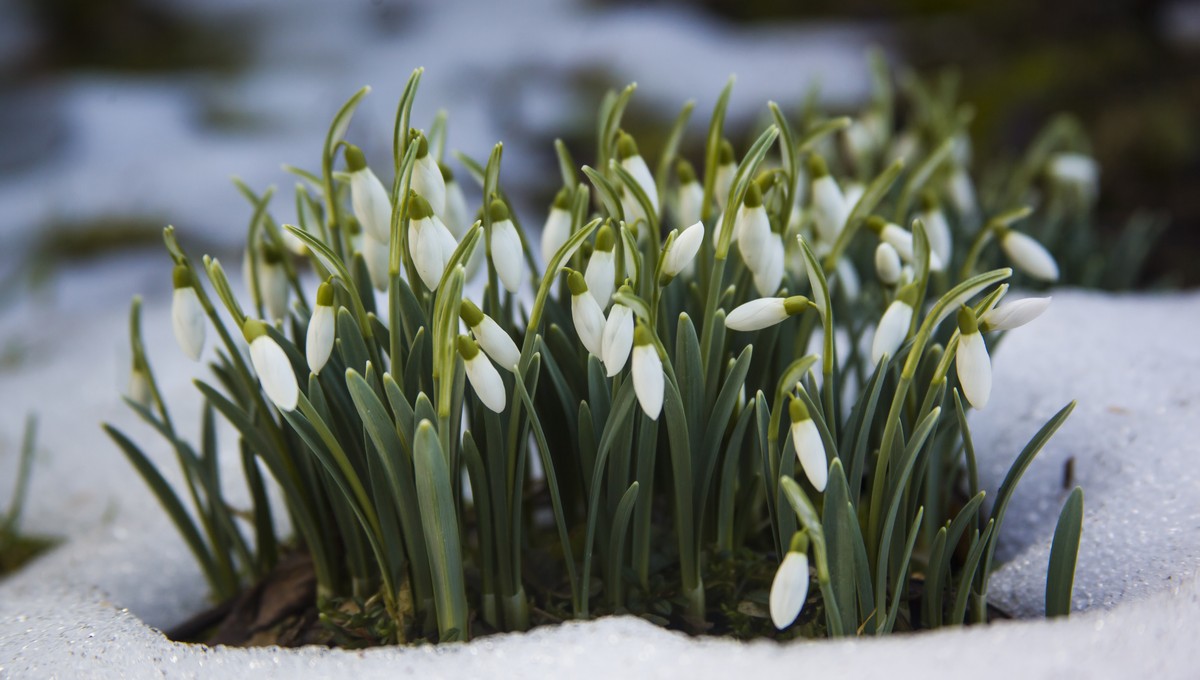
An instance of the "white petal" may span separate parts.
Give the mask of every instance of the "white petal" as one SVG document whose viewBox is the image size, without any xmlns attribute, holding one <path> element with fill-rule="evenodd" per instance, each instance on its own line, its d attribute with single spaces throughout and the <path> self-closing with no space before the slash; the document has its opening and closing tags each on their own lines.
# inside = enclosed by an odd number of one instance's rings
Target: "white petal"
<svg viewBox="0 0 1200 680">
<path fill-rule="evenodd" d="M 1071 152 L 1061 152 L 1054 155 L 1049 162 L 1048 169 L 1051 177 L 1060 182 L 1078 187 L 1089 195 L 1094 192 L 1098 184 L 1100 171 L 1098 165 L 1094 159 L 1084 154 Z"/>
<path fill-rule="evenodd" d="M 704 224 L 698 221 L 679 233 L 673 242 L 664 259 L 663 272 L 668 276 L 673 277 L 677 275 L 692 262 L 702 244 L 704 235 Z"/>
<path fill-rule="evenodd" d="M 837 263 L 835 267 L 836 281 L 840 284 L 842 292 L 848 300 L 854 300 L 858 298 L 861 292 L 861 282 L 856 269 L 852 261 L 848 258 L 842 258 Z"/>
<path fill-rule="evenodd" d="M 736 170 L 736 165 L 731 164 L 718 165 L 715 176 L 713 194 L 719 208 L 724 209 L 729 199 L 729 196 Z"/>
<path fill-rule="evenodd" d="M 524 272 L 524 259 L 520 239 L 512 222 L 506 219 L 493 223 L 491 227 L 491 254 L 496 271 L 504 287 L 510 292 L 517 292 L 521 285 Z"/>
<path fill-rule="evenodd" d="M 782 630 L 791 625 L 799 615 L 807 598 L 810 577 L 807 554 L 789 551 L 780 565 L 773 580 L 769 597 L 769 608 L 772 621 L 777 629 Z"/>
<path fill-rule="evenodd" d="M 267 316 L 272 321 L 286 318 L 288 313 L 287 299 L 288 295 L 288 282 L 286 274 L 281 265 L 264 262 L 259 262 L 260 287 Z"/>
<path fill-rule="evenodd" d="M 782 282 L 784 267 L 784 247 L 780 236 L 771 233 L 766 241 L 766 245 L 760 255 L 758 266 L 753 275 L 754 284 L 759 294 L 765 296 L 772 295 L 778 292 Z"/>
<path fill-rule="evenodd" d="M 737 331 L 756 331 L 777 324 L 789 317 L 784 304 L 784 298 L 776 297 L 766 297 L 746 302 L 730 312 L 726 319 L 725 324 L 727 328 Z"/>
<path fill-rule="evenodd" d="M 382 183 L 368 167 L 350 174 L 350 184 L 353 213 L 366 232 L 381 242 L 389 241 L 392 209 L 389 195 Z"/>
<path fill-rule="evenodd" d="M 362 253 L 371 282 L 374 288 L 379 291 L 386 290 L 388 282 L 389 254 L 390 245 L 378 242 L 368 234 L 362 240 Z"/>
<path fill-rule="evenodd" d="M 608 306 L 615 284 L 615 267 L 614 252 L 597 250 L 592 253 L 587 265 L 584 276 L 589 292 L 598 303 L 602 309 Z"/>
<path fill-rule="evenodd" d="M 280 409 L 286 411 L 294 410 L 298 402 L 299 389 L 294 372 L 285 352 L 272 338 L 264 334 L 256 338 L 249 346 L 251 362 L 264 391 L 273 403 Z"/>
<path fill-rule="evenodd" d="M 812 214 L 815 228 L 820 239 L 828 243 L 833 243 L 842 229 L 852 207 L 843 195 L 835 180 L 830 175 L 825 175 L 813 181 L 812 186 L 813 197 L 812 208 Z"/>
<path fill-rule="evenodd" d="M 497 370 L 487 358 L 483 352 L 476 354 L 473 359 L 464 361 L 465 370 L 472 387 L 483 404 L 489 409 L 497 413 L 503 412 L 506 404 L 506 394 L 503 382 Z"/>
<path fill-rule="evenodd" d="M 897 225 L 889 223 L 885 225 L 879 236 L 882 241 L 892 246 L 903 260 L 912 262 L 914 256 L 913 235 L 908 231 Z"/>
<path fill-rule="evenodd" d="M 1043 245 L 1031 237 L 1021 232 L 1010 230 L 1005 235 L 1001 242 L 1002 247 L 1014 266 L 1029 275 L 1044 281 L 1056 281 L 1059 276 L 1059 269 L 1052 255 L 1047 251 Z"/>
<path fill-rule="evenodd" d="M 703 189 L 699 182 L 691 182 L 679 188 L 678 213 L 677 217 L 680 224 L 693 224 L 700 221 L 701 217 L 703 198 Z"/>
<path fill-rule="evenodd" d="M 445 209 L 443 220 L 457 241 L 460 240 L 468 231 L 472 223 L 469 209 L 463 192 L 460 185 L 455 181 L 445 184 Z"/>
<path fill-rule="evenodd" d="M 205 313 L 194 288 L 189 286 L 174 289 L 172 309 L 172 324 L 175 337 L 186 355 L 193 360 L 198 360 L 202 352 L 205 339 L 206 326 L 205 319 Z"/>
<path fill-rule="evenodd" d="M 877 275 L 881 282 L 889 286 L 894 285 L 899 281 L 901 270 L 901 261 L 895 248 L 886 242 L 881 242 L 876 248 L 874 261 Z"/>
<path fill-rule="evenodd" d="M 439 168 L 431 153 L 416 161 L 411 181 L 413 190 L 428 201 L 435 215 L 441 216 L 445 214 L 446 204 L 446 184 Z"/>
<path fill-rule="evenodd" d="M 806 476 L 818 492 L 824 492 L 827 483 L 828 469 L 828 463 L 823 443 L 814 422 L 810 417 L 798 422 L 793 423 L 791 427 L 792 441 L 798 458 Z"/>
<path fill-rule="evenodd" d="M 598 357 L 602 357 L 602 337 L 606 322 L 603 311 L 593 297 L 589 294 L 572 296 L 572 315 L 576 330 L 584 347 L 592 354 Z"/>
<path fill-rule="evenodd" d="M 131 373 L 128 395 L 131 400 L 140 405 L 148 408 L 152 405 L 153 396 L 150 383 L 145 373 L 139 370 L 133 370 Z"/>
<path fill-rule="evenodd" d="M 865 192 L 865 187 L 861 182 L 851 181 L 845 185 L 843 193 L 848 216 Z"/>
<path fill-rule="evenodd" d="M 308 326 L 306 337 L 306 357 L 309 368 L 314 373 L 319 373 L 328 360 L 334 343 L 336 319 L 333 306 L 317 305 Z"/>
<path fill-rule="evenodd" d="M 431 218 L 424 218 L 414 221 L 410 221 L 410 250 L 412 259 L 420 277 L 425 286 L 431 290 L 436 290 L 444 270 L 444 263 L 441 245 L 441 237 L 436 231 L 437 227 L 433 223 Z"/>
<path fill-rule="evenodd" d="M 749 269 L 754 270 L 761 266 L 764 251 L 768 246 L 771 231 L 768 217 L 765 209 L 762 205 L 754 207 L 743 206 L 739 211 L 735 226 L 738 248 L 743 260 Z"/>
<path fill-rule="evenodd" d="M 1049 306 L 1051 301 L 1051 297 L 1041 297 L 1037 298 L 1027 298 L 998 306 L 988 311 L 980 318 L 980 322 L 986 325 L 986 331 L 1001 331 L 1014 329 L 1024 325 L 1040 316 Z"/>
<path fill-rule="evenodd" d="M 958 376 L 964 394 L 975 409 L 984 409 L 989 399 L 992 380 L 991 364 L 983 338 L 979 332 L 961 336 L 955 360 Z"/>
<path fill-rule="evenodd" d="M 931 249 L 939 258 L 942 263 L 950 262 L 952 251 L 952 236 L 948 221 L 941 210 L 931 210 L 922 214 L 922 218 Z"/>
<path fill-rule="evenodd" d="M 548 266 L 554 256 L 569 239 L 572 219 L 569 211 L 556 207 L 552 207 L 543 228 L 541 239 L 541 251 L 544 265 Z"/>
<path fill-rule="evenodd" d="M 630 308 L 617 303 L 610 311 L 603 330 L 601 347 L 603 360 L 609 377 L 615 376 L 621 371 L 628 359 L 632 346 L 634 325 L 633 314 Z"/>
<path fill-rule="evenodd" d="M 451 231 L 440 218 L 434 215 L 431 219 L 436 229 L 434 233 L 438 235 L 439 241 L 439 245 L 442 258 L 442 270 L 444 272 L 458 246 L 458 242 Z"/>
<path fill-rule="evenodd" d="M 896 300 L 891 303 L 882 317 L 876 329 L 871 348 L 871 360 L 873 365 L 877 365 L 885 354 L 893 358 L 907 337 L 914 311 L 912 307 L 902 301 Z"/>
<path fill-rule="evenodd" d="M 643 344 L 632 348 L 632 376 L 635 393 L 644 412 L 653 420 L 657 420 L 662 410 L 664 387 L 664 377 L 662 364 L 655 347 L 651 344 Z"/>
<path fill-rule="evenodd" d="M 976 209 L 976 196 L 974 186 L 968 173 L 960 168 L 948 179 L 948 193 L 959 215 L 964 216 L 970 216 L 974 214 Z"/>
<path fill-rule="evenodd" d="M 471 329 L 480 347 L 498 364 L 507 370 L 515 372 L 520 359 L 520 352 L 512 338 L 503 329 L 500 325 L 489 316 L 484 315 L 482 323 Z"/>
<path fill-rule="evenodd" d="M 620 161 L 622 166 L 637 182 L 639 186 L 646 195 L 655 213 L 659 212 L 659 200 L 655 181 L 644 159 L 639 154 Z"/>
</svg>

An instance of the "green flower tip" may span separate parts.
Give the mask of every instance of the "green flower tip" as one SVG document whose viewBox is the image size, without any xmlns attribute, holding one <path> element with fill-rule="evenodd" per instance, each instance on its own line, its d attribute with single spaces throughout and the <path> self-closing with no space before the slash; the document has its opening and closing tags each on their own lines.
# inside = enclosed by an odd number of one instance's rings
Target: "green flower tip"
<svg viewBox="0 0 1200 680">
<path fill-rule="evenodd" d="M 676 165 L 676 170 L 680 184 L 685 185 L 696 182 L 697 178 L 693 166 L 686 160 L 680 159 Z"/>
<path fill-rule="evenodd" d="M 480 309 L 469 299 L 463 299 L 460 305 L 460 316 L 468 328 L 474 328 L 480 324 L 484 320 L 484 315 Z"/>
<path fill-rule="evenodd" d="M 794 533 L 789 544 L 789 552 L 794 552 L 802 554 L 807 554 L 809 541 L 806 531 L 802 530 Z"/>
<path fill-rule="evenodd" d="M 189 268 L 182 264 L 179 264 L 174 267 L 172 275 L 173 287 L 175 289 L 187 288 L 192 286 L 192 280 Z"/>
<path fill-rule="evenodd" d="M 828 167 L 823 157 L 818 154 L 814 153 L 809 156 L 807 163 L 809 174 L 813 180 L 829 175 Z"/>
<path fill-rule="evenodd" d="M 764 170 L 755 178 L 754 182 L 763 194 L 767 193 L 774 183 L 775 175 L 774 171 L 768 170 Z"/>
<path fill-rule="evenodd" d="M 454 181 L 454 174 L 450 167 L 442 163 L 438 163 L 438 167 L 444 182 L 448 184 Z"/>
<path fill-rule="evenodd" d="M 266 334 L 266 324 L 259 319 L 247 318 L 244 323 L 242 328 L 244 337 L 247 343 L 251 343 L 256 339 Z"/>
<path fill-rule="evenodd" d="M 789 404 L 789 415 L 792 423 L 802 422 L 811 418 L 808 410 L 803 400 L 797 397 L 793 397 Z"/>
<path fill-rule="evenodd" d="M 329 280 L 321 283 L 318 289 L 316 297 L 317 305 L 319 306 L 330 307 L 333 305 L 334 295 L 334 289 Z"/>
<path fill-rule="evenodd" d="M 268 242 L 263 242 L 261 248 L 262 257 L 264 262 L 273 265 L 279 264 L 283 258 L 283 252 L 274 243 Z"/>
<path fill-rule="evenodd" d="M 880 234 L 887 225 L 887 220 L 880 216 L 876 215 L 872 215 L 866 219 L 865 225 L 876 234 Z"/>
<path fill-rule="evenodd" d="M 964 336 L 973 334 L 978 332 L 978 321 L 973 311 L 970 307 L 963 305 L 959 310 L 957 316 L 957 321 L 960 334 Z"/>
<path fill-rule="evenodd" d="M 416 158 L 419 160 L 427 156 L 429 152 L 428 142 L 424 135 L 420 130 L 412 129 L 409 134 L 410 143 L 416 143 L 418 148 Z"/>
<path fill-rule="evenodd" d="M 472 339 L 465 335 L 459 335 L 457 339 L 457 348 L 458 352 L 466 362 L 475 358 L 480 351 L 477 343 Z"/>
<path fill-rule="evenodd" d="M 509 210 L 503 201 L 499 199 L 494 199 L 489 206 L 488 213 L 492 223 L 507 220 L 509 219 Z"/>
<path fill-rule="evenodd" d="M 626 159 L 639 155 L 638 149 L 635 141 L 632 136 L 622 131 L 618 132 L 617 151 L 618 159 L 622 161 Z"/>
<path fill-rule="evenodd" d="M 414 191 L 410 191 L 408 203 L 408 210 L 410 220 L 416 221 L 432 217 L 434 213 L 430 204 L 424 197 Z"/>
<path fill-rule="evenodd" d="M 653 345 L 653 336 L 650 330 L 643 324 L 639 323 L 636 327 L 634 333 L 634 346 Z"/>
<path fill-rule="evenodd" d="M 907 305 L 911 308 L 915 308 L 917 299 L 917 286 L 916 282 L 911 282 L 901 288 L 897 293 L 897 300 Z"/>
<path fill-rule="evenodd" d="M 578 296 L 586 294 L 588 290 L 586 282 L 582 274 L 578 271 L 572 270 L 568 276 L 567 284 L 572 296 Z"/>
<path fill-rule="evenodd" d="M 348 170 L 351 172 L 356 172 L 367 167 L 365 156 L 360 148 L 352 144 L 347 144 L 344 151 L 344 155 Z"/>
<path fill-rule="evenodd" d="M 718 157 L 718 165 L 724 166 L 734 164 L 734 151 L 731 142 L 727 139 L 723 138 L 719 144 Z"/>
<path fill-rule="evenodd" d="M 362 224 L 352 215 L 347 217 L 347 231 L 350 235 L 355 236 L 362 233 Z"/>
<path fill-rule="evenodd" d="M 921 206 L 923 211 L 933 211 L 940 208 L 940 204 L 934 191 L 926 188 L 921 194 L 920 198 Z"/>
<path fill-rule="evenodd" d="M 784 301 L 784 310 L 789 316 L 793 316 L 802 312 L 812 304 L 809 299 L 803 295 L 789 296 Z"/>
<path fill-rule="evenodd" d="M 744 200 L 744 205 L 748 208 L 756 208 L 762 206 L 763 202 L 763 198 L 761 190 L 756 182 L 752 182 L 750 185 Z"/>
<path fill-rule="evenodd" d="M 611 252 L 615 245 L 615 235 L 613 230 L 607 223 L 598 230 L 595 242 L 595 251 Z"/>
<path fill-rule="evenodd" d="M 558 191 L 551 207 L 564 210 L 570 209 L 571 189 L 564 187 Z"/>
</svg>

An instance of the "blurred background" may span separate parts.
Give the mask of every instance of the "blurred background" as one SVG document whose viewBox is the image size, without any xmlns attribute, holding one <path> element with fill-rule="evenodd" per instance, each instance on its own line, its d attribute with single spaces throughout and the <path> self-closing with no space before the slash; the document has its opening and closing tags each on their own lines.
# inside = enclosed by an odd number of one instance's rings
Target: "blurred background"
<svg viewBox="0 0 1200 680">
<path fill-rule="evenodd" d="M 502 183 L 539 220 L 556 176 L 552 138 L 562 136 L 583 163 L 593 145 L 594 111 L 605 89 L 636 80 L 639 85 L 627 122 L 660 134 L 687 98 L 697 99 L 689 139 L 697 145 L 713 103 L 728 74 L 737 74 L 729 127 L 735 141 L 761 121 L 768 98 L 796 113 L 810 91 L 830 113 L 858 110 L 870 94 L 867 48 L 880 46 L 897 74 L 908 70 L 955 87 L 976 109 L 971 128 L 977 164 L 1018 154 L 1055 112 L 1069 111 L 1082 121 L 1102 169 L 1100 226 L 1117 228 L 1139 209 L 1169 219 L 1139 285 L 1200 283 L 1200 58 L 1200 3 L 1177 0 L 1090 0 L 978 2 L 970 0 L 722 0 L 643 2 L 564 0 L 424 2 L 413 0 L 0 0 L 0 313 L 32 304 L 103 304 L 118 310 L 134 291 L 168 293 L 169 262 L 159 246 L 161 227 L 171 222 L 196 249 L 236 258 L 250 210 L 228 179 L 236 174 L 258 191 L 277 185 L 276 218 L 291 222 L 290 195 L 295 178 L 279 169 L 282 162 L 315 170 L 327 122 L 343 100 L 364 83 L 374 87 L 347 135 L 380 164 L 388 158 L 394 107 L 407 74 L 418 65 L 426 67 L 413 119 L 426 128 L 439 108 L 449 110 L 449 146 L 482 159 L 496 140 L 506 142 Z"/>
</svg>

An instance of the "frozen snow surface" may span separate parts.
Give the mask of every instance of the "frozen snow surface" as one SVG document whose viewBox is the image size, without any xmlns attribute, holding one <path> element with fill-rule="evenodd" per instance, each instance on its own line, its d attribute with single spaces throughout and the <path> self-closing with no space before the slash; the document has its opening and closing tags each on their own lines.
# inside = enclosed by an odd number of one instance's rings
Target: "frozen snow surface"
<svg viewBox="0 0 1200 680">
<path fill-rule="evenodd" d="M 116 421 L 151 443 L 114 397 L 126 364 L 88 353 L 124 344 L 125 320 L 115 309 L 126 287 L 144 284 L 136 267 L 119 266 L 122 276 L 82 271 L 62 278 L 43 298 L 0 317 L 3 339 L 31 348 L 23 365 L 1 371 L 0 463 L 10 470 L 24 407 L 42 413 L 43 437 L 28 516 L 30 530 L 68 535 L 66 544 L 0 584 L 0 677 L 470 677 L 722 677 L 749 672 L 856 678 L 885 669 L 888 677 L 1079 678 L 1104 677 L 1194 677 L 1195 631 L 1200 624 L 1200 490 L 1196 468 L 1200 420 L 1199 345 L 1200 293 L 1116 296 L 1074 291 L 1059 291 L 1047 315 L 1007 336 L 995 352 L 996 380 L 991 405 L 971 417 L 985 486 L 994 490 L 1025 441 L 1063 404 L 1078 398 L 1076 412 L 1029 469 L 1009 509 L 1004 532 L 1006 565 L 993 577 L 992 601 L 1022 617 L 1041 613 L 1049 537 L 1067 490 L 1062 480 L 1065 461 L 1074 458 L 1074 483 L 1086 488 L 1086 510 L 1073 616 L 1067 620 L 1031 620 L 889 639 L 775 644 L 687 638 L 635 619 L 617 618 L 482 639 L 468 644 L 364 651 L 206 648 L 169 642 L 152 626 L 167 627 L 204 606 L 205 588 L 190 556 L 135 474 L 94 424 L 102 418 Z M 178 404 L 191 397 L 189 378 L 196 369 L 172 344 L 165 297 L 148 299 L 144 329 L 168 399 Z M 151 444 L 147 452 L 172 470 L 169 452 Z M 181 430 L 194 433 L 196 419 L 179 410 Z M 107 372 L 82 373 L 95 365 L 110 366 Z"/>
</svg>

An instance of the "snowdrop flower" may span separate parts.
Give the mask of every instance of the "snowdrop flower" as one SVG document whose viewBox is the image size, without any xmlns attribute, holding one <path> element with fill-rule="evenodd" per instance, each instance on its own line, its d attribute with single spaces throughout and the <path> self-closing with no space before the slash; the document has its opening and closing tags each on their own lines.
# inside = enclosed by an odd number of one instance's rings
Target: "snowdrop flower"
<svg viewBox="0 0 1200 680">
<path fill-rule="evenodd" d="M 914 238 L 911 232 L 898 225 L 889 222 L 878 216 L 872 216 L 866 220 L 866 226 L 877 234 L 881 241 L 892 246 L 904 262 L 914 263 Z M 934 252 L 931 245 L 929 266 L 931 271 L 941 271 L 944 267 L 943 260 Z"/>
<path fill-rule="evenodd" d="M 606 321 L 603 311 L 593 296 L 589 294 L 588 287 L 582 274 L 573 270 L 569 275 L 567 282 L 571 295 L 572 320 L 581 342 L 589 353 L 602 358 L 602 339 Z"/>
<path fill-rule="evenodd" d="M 877 139 L 871 127 L 873 123 L 864 116 L 862 120 L 853 121 L 850 126 L 843 130 L 842 136 L 846 149 L 853 158 L 865 158 L 873 153 L 877 144 Z"/>
<path fill-rule="evenodd" d="M 763 296 L 773 295 L 778 291 L 782 283 L 784 268 L 784 244 L 779 234 L 769 233 L 765 246 L 759 257 L 760 261 L 753 273 L 753 279 L 757 292 Z"/>
<path fill-rule="evenodd" d="M 846 199 L 834 178 L 829 174 L 827 166 L 823 158 L 816 154 L 809 156 L 808 169 L 812 184 L 812 216 L 817 235 L 821 241 L 832 244 L 837 238 L 844 226 L 852 207 Z"/>
<path fill-rule="evenodd" d="M 172 308 L 172 326 L 177 341 L 187 356 L 193 360 L 199 360 L 204 345 L 206 328 L 205 313 L 193 284 L 191 273 L 188 267 L 181 264 L 174 267 L 173 274 L 173 284 L 174 288 Z"/>
<path fill-rule="evenodd" d="M 792 624 L 799 615 L 807 599 L 810 577 L 807 553 L 807 537 L 801 532 L 797 532 L 792 540 L 790 548 L 781 563 L 773 579 L 769 597 L 769 608 L 772 622 L 778 630 L 783 630 Z"/>
<path fill-rule="evenodd" d="M 692 263 L 702 243 L 704 236 L 704 226 L 702 222 L 697 221 L 681 232 L 672 240 L 663 256 L 663 262 L 661 274 L 666 281 L 671 280 Z"/>
<path fill-rule="evenodd" d="M 471 226 L 470 212 L 461 185 L 457 182 L 451 169 L 447 166 L 439 164 L 439 168 L 445 185 L 445 209 L 443 215 L 443 221 L 456 240 L 461 240 Z"/>
<path fill-rule="evenodd" d="M 410 136 L 411 143 L 417 144 L 418 149 L 411 180 L 411 189 L 428 201 L 433 210 L 433 214 L 440 217 L 445 215 L 446 205 L 446 184 L 437 162 L 429 152 L 429 145 L 424 135 L 418 131 L 414 131 Z"/>
<path fill-rule="evenodd" d="M 1050 282 L 1057 281 L 1060 273 L 1056 262 L 1053 257 L 1042 244 L 1028 235 L 1008 228 L 1000 228 L 999 233 L 1001 246 L 1014 267 L 1037 279 Z"/>
<path fill-rule="evenodd" d="M 882 283 L 889 286 L 893 286 L 899 281 L 902 267 L 899 255 L 894 247 L 886 242 L 880 242 L 876 249 L 874 259 L 877 276 Z"/>
<path fill-rule="evenodd" d="M 789 413 L 791 424 L 792 444 L 806 476 L 817 492 L 824 492 L 827 483 L 828 465 L 824 445 L 816 426 L 810 415 L 806 406 L 800 398 L 792 397 L 789 406 Z"/>
<path fill-rule="evenodd" d="M 470 330 L 478 344 L 489 357 L 503 368 L 516 373 L 521 354 L 514 341 L 493 318 L 483 313 L 471 300 L 463 299 L 460 306 L 460 317 Z"/>
<path fill-rule="evenodd" d="M 1051 297 L 1039 297 L 1037 298 L 1027 298 L 995 307 L 987 311 L 979 318 L 980 326 L 983 331 L 1002 331 L 1014 329 L 1024 325 L 1040 316 L 1050 306 Z"/>
<path fill-rule="evenodd" d="M 647 416 L 653 420 L 657 420 L 662 410 L 664 389 L 664 376 L 662 362 L 650 331 L 643 325 L 639 324 L 634 332 L 631 370 L 635 393 L 640 405 Z"/>
<path fill-rule="evenodd" d="M 983 409 L 989 400 L 992 378 L 990 359 L 974 313 L 971 308 L 963 305 L 958 313 L 959 342 L 955 360 L 958 377 L 964 394 L 975 409 Z"/>
<path fill-rule="evenodd" d="M 622 131 L 618 134 L 617 147 L 617 155 L 622 168 L 631 175 L 645 194 L 655 214 L 659 213 L 659 199 L 655 180 L 646 163 L 638 151 L 636 143 L 632 137 Z"/>
<path fill-rule="evenodd" d="M 262 250 L 262 260 L 259 264 L 259 286 L 266 312 L 269 319 L 273 321 L 287 318 L 288 279 L 282 265 L 283 253 L 272 244 L 264 243 Z"/>
<path fill-rule="evenodd" d="M 723 212 L 730 197 L 730 193 L 737 168 L 732 145 L 727 139 L 722 139 L 719 146 L 718 155 L 718 163 L 715 175 L 713 192 L 717 205 Z"/>
<path fill-rule="evenodd" d="M 961 165 L 953 173 L 948 180 L 947 189 L 951 201 L 959 215 L 965 218 L 973 216 L 976 210 L 976 196 L 973 183 L 967 171 Z"/>
<path fill-rule="evenodd" d="M 602 359 L 609 377 L 615 376 L 621 371 L 628 359 L 633 342 L 634 321 L 632 309 L 622 304 L 618 303 L 613 305 L 604 326 L 601 341 Z"/>
<path fill-rule="evenodd" d="M 264 391 L 277 408 L 283 411 L 291 411 L 296 408 L 299 396 L 299 388 L 290 362 L 284 350 L 267 333 L 265 323 L 256 319 L 248 318 L 243 325 L 243 335 L 249 346 L 251 363 Z"/>
<path fill-rule="evenodd" d="M 363 239 L 361 245 L 361 251 L 372 286 L 380 292 L 387 290 L 390 263 L 389 259 L 390 253 L 390 243 L 381 243 L 368 234 Z"/>
<path fill-rule="evenodd" d="M 648 223 L 648 219 L 642 204 L 637 199 L 633 192 L 622 184 L 617 186 L 618 191 L 624 217 L 624 222 L 632 228 L 636 228 L 639 223 Z"/>
<path fill-rule="evenodd" d="M 135 362 L 130 375 L 130 383 L 128 389 L 128 396 L 130 400 L 144 407 L 148 408 L 152 405 L 153 399 L 153 390 L 149 378 L 147 370 Z"/>
<path fill-rule="evenodd" d="M 885 155 L 885 165 L 889 165 L 897 160 L 908 160 L 916 157 L 921 147 L 919 135 L 911 130 L 906 130 L 893 139 L 891 144 Z"/>
<path fill-rule="evenodd" d="M 757 182 L 751 182 L 742 205 L 738 213 L 734 228 L 739 251 L 749 270 L 754 270 L 759 268 L 771 234 L 770 222 L 764 205 L 762 192 Z"/>
<path fill-rule="evenodd" d="M 854 300 L 858 298 L 861 292 L 861 282 L 856 269 L 852 261 L 848 258 L 841 258 L 835 266 L 836 281 L 841 287 L 841 289 L 847 299 Z"/>
<path fill-rule="evenodd" d="M 843 190 L 843 194 L 847 210 L 847 215 L 851 211 L 861 198 L 865 191 L 865 186 L 862 182 L 848 181 Z"/>
<path fill-rule="evenodd" d="M 496 413 L 502 412 L 506 404 L 506 391 L 502 380 L 497 370 L 482 352 L 475 341 L 464 335 L 459 335 L 457 341 L 457 350 L 463 360 L 467 378 L 475 392 L 484 406 Z"/>
<path fill-rule="evenodd" d="M 364 155 L 360 148 L 347 144 L 344 154 L 350 179 L 351 198 L 353 213 L 366 232 L 380 242 L 387 242 L 390 238 L 392 207 L 389 194 L 382 183 L 367 166 Z"/>
<path fill-rule="evenodd" d="M 1051 179 L 1062 186 L 1078 191 L 1082 197 L 1089 201 L 1097 196 L 1100 170 L 1096 160 L 1085 154 L 1074 152 L 1060 152 L 1051 157 L 1048 163 L 1047 170 Z"/>
<path fill-rule="evenodd" d="M 904 342 L 908 335 L 913 317 L 916 300 L 916 287 L 912 284 L 907 284 L 899 291 L 896 298 L 887 308 L 876 329 L 871 348 L 871 362 L 877 366 L 884 356 L 893 357 Z"/>
<path fill-rule="evenodd" d="M 440 223 L 427 200 L 411 191 L 408 202 L 409 222 L 409 250 L 414 265 L 424 285 L 431 291 L 436 290 L 442 276 L 449 253 L 443 254 L 444 237 L 438 230 L 446 228 Z"/>
<path fill-rule="evenodd" d="M 808 298 L 799 295 L 786 298 L 778 297 L 764 297 L 744 303 L 730 312 L 725 321 L 726 328 L 736 331 L 757 331 L 774 325 L 813 306 Z"/>
<path fill-rule="evenodd" d="M 317 291 L 316 304 L 307 329 L 305 346 L 307 363 L 312 373 L 319 374 L 329 358 L 334 344 L 336 325 L 336 318 L 333 305 L 334 299 L 334 290 L 329 281 L 321 283 Z"/>
<path fill-rule="evenodd" d="M 498 199 L 493 200 L 489 208 L 491 223 L 491 257 L 497 273 L 504 287 L 510 292 L 517 292 L 522 282 L 524 271 L 524 261 L 521 240 L 510 218 L 508 209 L 504 202 Z"/>
<path fill-rule="evenodd" d="M 595 247 L 589 259 L 584 275 L 588 290 L 602 309 L 607 307 L 615 286 L 615 235 L 613 229 L 606 224 L 598 230 L 595 241 Z"/>
<path fill-rule="evenodd" d="M 951 229 L 945 215 L 939 207 L 936 197 L 932 192 L 927 191 L 922 194 L 922 210 L 920 217 L 925 227 L 931 251 L 936 254 L 943 264 L 951 261 L 953 242 Z"/>
<path fill-rule="evenodd" d="M 569 239 L 571 234 L 572 218 L 570 211 L 570 190 L 565 187 L 559 191 L 554 200 L 541 234 L 541 251 L 543 263 L 548 266 L 555 255 Z"/>
<path fill-rule="evenodd" d="M 677 208 L 678 213 L 677 217 L 679 224 L 692 224 L 701 221 L 703 201 L 703 188 L 696 176 L 693 166 L 686 160 L 681 160 L 677 163 L 676 170 L 679 181 Z"/>
</svg>

